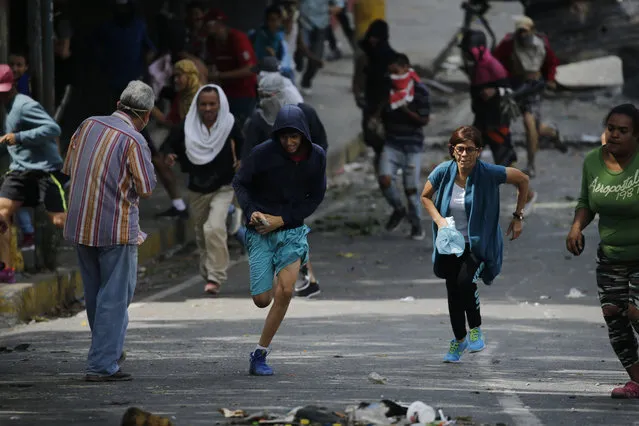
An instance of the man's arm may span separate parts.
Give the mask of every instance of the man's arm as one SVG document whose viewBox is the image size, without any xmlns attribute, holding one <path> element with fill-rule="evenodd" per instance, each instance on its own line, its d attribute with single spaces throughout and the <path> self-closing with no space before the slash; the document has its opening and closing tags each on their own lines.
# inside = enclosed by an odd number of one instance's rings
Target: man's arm
<svg viewBox="0 0 639 426">
<path fill-rule="evenodd" d="M 513 44 L 514 42 L 511 35 L 507 35 L 496 47 L 492 53 L 495 58 L 504 66 L 510 74 L 510 58 L 512 54 L 513 50 Z"/>
<path fill-rule="evenodd" d="M 319 168 L 316 172 L 307 198 L 299 204 L 293 206 L 281 216 L 285 224 L 295 221 L 302 221 L 311 215 L 316 210 L 323 200 L 326 192 L 326 158 L 324 154 L 322 154 Z M 316 153 L 312 153 L 311 155 L 316 155 Z"/>
<path fill-rule="evenodd" d="M 23 144 L 27 146 L 32 145 L 38 145 L 42 143 L 42 139 L 52 139 L 60 136 L 61 130 L 59 126 L 38 102 L 32 101 L 22 107 L 22 120 L 36 125 L 33 128 L 21 131 L 15 133 L 15 137 L 16 143 Z"/>
<path fill-rule="evenodd" d="M 415 91 L 414 98 L 412 103 L 414 107 L 415 111 L 411 110 L 408 106 L 403 106 L 403 111 L 417 124 L 424 126 L 429 123 L 430 115 L 430 102 L 428 90 L 424 87 L 416 86 Z"/>
<path fill-rule="evenodd" d="M 544 36 L 543 38 L 545 46 L 546 51 L 546 55 L 541 69 L 544 79 L 548 82 L 554 83 L 556 78 L 557 68 L 559 64 L 559 61 L 556 55 L 552 49 L 549 42 L 548 38 Z"/>
<path fill-rule="evenodd" d="M 84 121 L 72 136 L 68 147 L 67 152 L 61 172 L 66 175 L 71 177 L 73 168 L 75 164 L 76 159 L 78 150 L 78 145 L 77 147 L 79 136 L 84 132 L 84 128 L 87 124 Z"/>
<path fill-rule="evenodd" d="M 134 140 L 129 140 L 130 145 L 127 152 L 127 168 L 133 180 L 136 192 L 142 198 L 146 198 L 150 197 L 157 182 L 156 179 L 154 167 L 152 163 L 150 148 L 145 144 L 141 144 Z"/>
</svg>

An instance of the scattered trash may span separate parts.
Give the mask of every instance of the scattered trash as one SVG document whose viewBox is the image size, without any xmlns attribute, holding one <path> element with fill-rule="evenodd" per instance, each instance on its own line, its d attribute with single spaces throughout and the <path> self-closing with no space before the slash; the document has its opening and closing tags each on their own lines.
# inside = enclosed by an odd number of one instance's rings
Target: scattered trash
<svg viewBox="0 0 639 426">
<path fill-rule="evenodd" d="M 551 299 L 551 297 L 546 295 L 541 295 L 540 298 L 540 300 L 547 300 Z"/>
<path fill-rule="evenodd" d="M 243 418 L 249 416 L 242 410 L 233 410 L 233 411 L 226 408 L 220 408 L 218 411 L 222 414 L 223 414 L 225 418 Z"/>
<path fill-rule="evenodd" d="M 414 302 L 416 300 L 413 296 L 409 296 L 400 299 L 401 302 Z"/>
<path fill-rule="evenodd" d="M 121 426 L 135 426 L 140 425 L 165 426 L 174 426 L 174 424 L 170 419 L 163 417 L 158 416 L 135 407 L 130 407 L 125 413 L 123 417 L 121 422 Z"/>
<path fill-rule="evenodd" d="M 384 377 L 375 372 L 373 372 L 369 374 L 368 378 L 372 383 L 379 384 L 386 384 L 387 382 L 387 378 Z"/>
<path fill-rule="evenodd" d="M 600 142 L 601 140 L 601 135 L 583 134 L 581 136 L 581 141 L 589 143 L 593 143 Z"/>
<path fill-rule="evenodd" d="M 337 256 L 349 259 L 358 256 L 354 253 L 350 252 L 340 252 L 336 254 L 338 255 Z"/>
<path fill-rule="evenodd" d="M 420 401 L 416 401 L 411 404 L 408 410 L 406 417 L 411 424 L 427 424 L 433 422 L 436 418 L 436 413 L 434 409 L 430 406 Z"/>
<path fill-rule="evenodd" d="M 585 297 L 585 294 L 583 292 L 576 288 L 571 288 L 569 292 L 565 297 L 568 298 L 572 299 L 575 298 L 581 298 Z"/>
<path fill-rule="evenodd" d="M 4 346 L 0 347 L 0 353 L 11 353 L 15 351 L 18 352 L 24 352 L 28 350 L 31 345 L 27 343 L 23 343 L 23 344 L 16 345 L 16 346 L 12 348 L 7 346 Z"/>
</svg>

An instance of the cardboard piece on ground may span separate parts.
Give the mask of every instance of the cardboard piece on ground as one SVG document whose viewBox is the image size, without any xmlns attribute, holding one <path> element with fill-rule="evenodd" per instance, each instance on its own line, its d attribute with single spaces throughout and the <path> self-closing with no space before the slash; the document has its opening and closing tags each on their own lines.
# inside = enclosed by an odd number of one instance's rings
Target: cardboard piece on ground
<svg viewBox="0 0 639 426">
<path fill-rule="evenodd" d="M 622 62 L 620 58 L 616 56 L 607 56 L 558 66 L 556 80 L 560 85 L 568 87 L 603 87 L 623 85 L 624 82 L 622 68 Z"/>
</svg>

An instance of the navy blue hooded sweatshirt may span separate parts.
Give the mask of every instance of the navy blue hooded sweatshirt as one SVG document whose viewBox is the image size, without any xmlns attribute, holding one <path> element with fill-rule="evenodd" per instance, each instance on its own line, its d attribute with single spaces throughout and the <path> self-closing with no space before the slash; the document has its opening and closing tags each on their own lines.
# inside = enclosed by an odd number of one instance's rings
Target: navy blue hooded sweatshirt
<svg viewBox="0 0 639 426">
<path fill-rule="evenodd" d="M 324 150 L 311 142 L 310 134 L 304 113 L 297 105 L 285 105 L 278 113 L 270 139 L 256 146 L 247 157 L 243 158 L 240 169 L 234 177 L 233 184 L 238 201 L 248 222 L 252 214 L 257 211 L 275 216 L 281 216 L 284 222 L 282 229 L 292 229 L 303 225 L 305 219 L 315 211 L 324 198 L 326 187 L 326 159 Z M 302 143 L 309 144 L 311 148 L 307 158 L 299 162 L 294 161 L 278 140 L 277 133 L 285 129 L 294 129 L 302 133 L 303 137 Z"/>
</svg>

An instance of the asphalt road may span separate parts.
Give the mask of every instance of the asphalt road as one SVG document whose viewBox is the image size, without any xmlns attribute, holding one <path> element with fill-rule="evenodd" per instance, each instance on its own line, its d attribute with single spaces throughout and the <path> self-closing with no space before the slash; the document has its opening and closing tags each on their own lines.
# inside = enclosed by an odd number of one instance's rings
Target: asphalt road
<svg viewBox="0 0 639 426">
<path fill-rule="evenodd" d="M 610 399 L 609 390 L 626 379 L 610 347 L 597 301 L 594 278 L 595 229 L 589 229 L 585 253 L 578 259 L 566 254 L 563 237 L 569 224 L 578 185 L 582 151 L 561 155 L 545 150 L 540 158 L 543 170 L 533 182 L 540 191 L 539 204 L 519 240 L 507 243 L 503 273 L 491 287 L 481 287 L 483 318 L 488 347 L 483 353 L 466 355 L 458 366 L 440 362 L 452 333 L 448 322 L 444 283 L 433 276 L 430 258 L 432 241 L 414 242 L 405 238 L 406 228 L 389 235 L 379 229 L 389 211 L 375 190 L 366 165 L 351 166 L 326 198 L 311 236 L 312 257 L 320 279 L 323 294 L 316 300 L 294 300 L 286 321 L 275 340 L 271 360 L 277 375 L 260 379 L 247 375 L 248 355 L 256 343 L 266 312 L 255 308 L 248 297 L 247 265 L 239 258 L 219 299 L 202 295 L 203 282 L 194 275 L 196 257 L 186 252 L 147 267 L 141 275 L 140 290 L 132 307 L 125 368 L 136 377 L 131 383 L 89 384 L 81 381 L 90 336 L 84 314 L 16 328 L 0 334 L 0 346 L 31 345 L 25 352 L 0 353 L 0 424 L 35 425 L 46 419 L 48 425 L 116 425 L 127 407 L 136 406 L 175 417 L 177 425 L 210 424 L 219 419 L 218 407 L 281 410 L 311 403 L 342 410 L 349 403 L 387 398 L 410 402 L 417 399 L 442 409 L 450 416 L 471 416 L 476 422 L 533 425 L 633 424 L 637 417 L 637 403 Z M 502 196 L 503 218 L 507 221 L 515 191 L 505 187 Z M 387 384 L 377 385 L 367 381 L 371 371 L 388 378 Z M 426 153 L 425 166 L 444 157 L 440 151 Z M 583 297 L 567 298 L 572 287 L 578 289 Z"/>
</svg>

